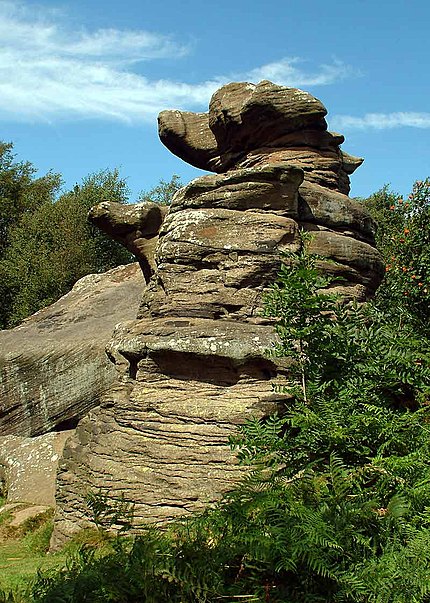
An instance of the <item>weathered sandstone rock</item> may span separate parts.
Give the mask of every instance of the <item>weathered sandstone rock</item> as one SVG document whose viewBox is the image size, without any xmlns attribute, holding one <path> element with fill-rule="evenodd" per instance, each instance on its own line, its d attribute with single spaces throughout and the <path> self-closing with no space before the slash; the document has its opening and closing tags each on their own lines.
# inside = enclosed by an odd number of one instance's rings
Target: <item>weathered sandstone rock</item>
<svg viewBox="0 0 430 603">
<path fill-rule="evenodd" d="M 230 488 L 239 471 L 225 442 L 247 416 L 264 414 L 285 403 L 285 396 L 272 393 L 272 379 L 288 372 L 288 361 L 268 358 L 267 351 L 275 341 L 273 322 L 263 314 L 263 294 L 277 276 L 283 252 L 301 248 L 300 229 L 314 232 L 311 249 L 321 255 L 321 268 L 345 279 L 335 287 L 345 296 L 362 300 L 372 295 L 383 276 L 382 260 L 374 247 L 374 224 L 361 205 L 348 198 L 349 176 L 362 161 L 341 152 L 342 135 L 327 133 L 323 103 L 304 92 L 264 82 L 228 84 L 213 95 L 208 115 L 164 111 L 159 118 L 160 136 L 167 147 L 194 164 L 218 173 L 198 178 L 176 193 L 158 234 L 154 272 L 143 294 L 137 319 L 120 324 L 106 350 L 122 376 L 93 411 L 82 420 L 75 433 L 67 442 L 58 475 L 56 527 L 52 541 L 55 547 L 87 521 L 82 500 L 86 492 L 105 486 L 114 498 L 122 492 L 136 504 L 136 520 L 164 521 L 199 508 Z"/>
<path fill-rule="evenodd" d="M 135 323 L 121 329 L 111 344 L 111 356 L 121 355 L 129 360 L 128 374 L 104 399 L 100 408 L 95 409 L 80 422 L 75 435 L 68 440 L 58 475 L 56 527 L 52 542 L 54 549 L 88 521 L 83 498 L 88 491 L 95 491 L 100 487 L 111 492 L 113 496 L 124 493 L 127 499 L 136 503 L 135 512 L 137 523 L 144 521 L 165 521 L 188 513 L 214 500 L 238 478 L 238 469 L 226 444 L 228 438 L 247 417 L 272 411 L 281 397 L 273 394 L 270 379 L 276 373 L 273 361 L 262 357 L 262 349 L 268 348 L 274 339 L 273 330 L 260 325 L 240 325 L 234 322 L 195 318 L 186 320 L 162 319 Z"/>
<path fill-rule="evenodd" d="M 232 83 L 222 87 L 212 96 L 208 114 L 173 111 L 163 111 L 159 116 L 159 131 L 162 142 L 174 153 L 186 161 L 199 168 L 220 173 L 240 167 L 253 167 L 287 161 L 291 167 L 295 166 L 304 170 L 306 178 L 323 186 L 349 194 L 349 176 L 364 161 L 340 150 L 339 146 L 344 140 L 343 135 L 328 132 L 325 117 L 327 112 L 323 104 L 308 93 L 297 89 L 278 86 L 268 81 L 263 81 L 256 85 L 249 83 Z"/>
<path fill-rule="evenodd" d="M 116 378 L 116 371 L 106 356 L 105 347 L 116 324 L 121 320 L 134 317 L 144 282 L 138 264 L 129 264 L 112 270 L 104 274 L 89 275 L 77 282 L 72 291 L 50 306 L 45 308 L 26 320 L 19 326 L 10 330 L 0 331 L 0 435 L 15 434 L 21 436 L 33 436 L 74 424 L 94 406 L 98 404 L 101 394 L 109 388 Z"/>
<path fill-rule="evenodd" d="M 36 505 L 55 506 L 55 489 L 58 461 L 62 454 L 65 442 L 72 432 L 70 430 L 57 433 L 53 432 L 32 438 L 25 438 L 11 435 L 0 437 L 0 470 L 7 494 L 7 503 L 27 502 Z"/>
<path fill-rule="evenodd" d="M 104 201 L 91 209 L 88 216 L 91 221 L 108 235 L 122 244 L 138 259 L 145 279 L 148 283 L 155 270 L 154 254 L 160 228 L 167 212 L 167 207 L 156 203 L 144 202 L 133 205 L 126 205 L 114 202 Z"/>
<path fill-rule="evenodd" d="M 327 112 L 321 102 L 306 92 L 297 89 L 278 86 L 268 81 L 263 81 L 256 85 L 248 83 L 232 83 L 222 87 L 212 96 L 209 108 L 209 124 L 222 154 L 230 154 L 239 153 L 264 146 L 269 141 L 276 140 L 279 136 L 302 130 L 326 130 L 327 126 L 324 117 Z"/>
<path fill-rule="evenodd" d="M 159 132 L 160 138 L 173 153 L 192 165 L 204 170 L 219 171 L 221 166 L 219 153 L 214 135 L 209 127 L 208 113 L 196 113 L 177 111 L 162 111 L 158 116 Z"/>
</svg>

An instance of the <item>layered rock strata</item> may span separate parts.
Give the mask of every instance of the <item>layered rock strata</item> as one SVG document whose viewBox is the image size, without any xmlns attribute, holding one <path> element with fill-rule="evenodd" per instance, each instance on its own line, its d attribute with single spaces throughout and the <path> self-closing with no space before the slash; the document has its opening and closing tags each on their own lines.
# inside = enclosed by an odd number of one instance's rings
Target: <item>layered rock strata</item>
<svg viewBox="0 0 430 603">
<path fill-rule="evenodd" d="M 270 412 L 285 400 L 272 392 L 271 381 L 289 368 L 266 355 L 275 340 L 273 324 L 262 312 L 262 294 L 277 276 L 283 251 L 297 251 L 301 244 L 300 229 L 314 232 L 311 249 L 320 254 L 323 269 L 345 279 L 335 287 L 345 296 L 361 300 L 373 294 L 382 277 L 382 261 L 374 246 L 374 225 L 362 206 L 348 197 L 349 176 L 362 161 L 340 151 L 341 135 L 328 133 L 323 104 L 305 92 L 262 82 L 257 85 L 240 82 L 223 87 L 213 95 L 208 113 L 162 112 L 159 118 L 160 137 L 167 147 L 191 164 L 218 173 L 196 179 L 175 195 L 167 215 L 161 225 L 155 249 L 153 274 L 144 290 L 137 319 L 118 326 L 107 352 L 121 375 L 115 387 L 104 397 L 101 405 L 81 421 L 74 436 L 68 440 L 58 475 L 56 527 L 52 544 L 57 545 L 87 519 L 81 499 L 87 490 L 105 486 L 114 497 L 122 493 L 136 504 L 136 520 L 163 521 L 199 508 L 229 488 L 239 471 L 226 444 L 227 438 L 248 416 Z"/>
</svg>

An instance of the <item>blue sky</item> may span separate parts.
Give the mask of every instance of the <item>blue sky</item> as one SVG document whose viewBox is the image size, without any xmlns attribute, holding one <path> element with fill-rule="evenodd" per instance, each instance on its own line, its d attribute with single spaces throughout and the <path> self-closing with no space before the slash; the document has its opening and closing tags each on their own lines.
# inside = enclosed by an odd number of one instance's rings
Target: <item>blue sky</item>
<svg viewBox="0 0 430 603">
<path fill-rule="evenodd" d="M 132 190 L 132 198 L 176 172 L 184 182 L 203 174 L 175 157 L 158 141 L 155 116 L 165 108 L 206 111 L 212 92 L 227 81 L 257 81 L 264 79 L 306 90 L 323 101 L 328 110 L 329 129 L 345 134 L 344 151 L 366 158 L 364 163 L 352 177 L 352 196 L 366 196 L 388 183 L 392 189 L 406 196 L 414 181 L 430 176 L 430 47 L 429 42 L 430 2 L 426 0 L 306 0 L 219 0 L 210 3 L 203 0 L 128 0 L 18 1 L 0 0 L 0 139 L 13 142 L 18 159 L 31 161 L 42 174 L 50 169 L 63 175 L 66 190 L 86 176 L 101 169 L 119 168 Z"/>
</svg>

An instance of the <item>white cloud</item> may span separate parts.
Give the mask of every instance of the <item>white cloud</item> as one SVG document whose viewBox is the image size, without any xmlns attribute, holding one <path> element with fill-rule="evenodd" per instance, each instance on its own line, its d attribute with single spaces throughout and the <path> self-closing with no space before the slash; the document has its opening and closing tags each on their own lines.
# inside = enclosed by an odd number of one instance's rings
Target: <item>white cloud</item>
<svg viewBox="0 0 430 603">
<path fill-rule="evenodd" d="M 392 113 L 369 113 L 361 117 L 342 115 L 333 116 L 330 120 L 330 127 L 336 129 L 344 130 L 357 129 L 376 129 L 381 130 L 407 126 L 421 128 L 430 128 L 430 113 L 408 112 L 394 112 Z"/>
<path fill-rule="evenodd" d="M 129 62 L 174 56 L 179 57 L 184 55 L 188 50 L 186 46 L 175 43 L 169 36 L 143 31 L 108 29 L 100 29 L 93 32 L 88 32 L 83 29 L 79 31 L 71 31 L 63 24 L 61 19 L 54 20 L 55 13 L 36 11 L 33 6 L 31 13 L 23 3 L 0 0 L 0 37 L 3 47 L 15 52 L 18 56 L 31 60 L 40 56 L 47 56 L 52 53 L 59 58 L 73 57 L 78 60 L 90 60 L 97 57 L 107 61 L 118 60 L 125 60 Z"/>
<path fill-rule="evenodd" d="M 153 32 L 109 29 L 71 31 L 61 13 L 55 10 L 36 13 L 33 5 L 30 12 L 25 3 L 17 1 L 0 0 L 0 119 L 11 119 L 23 121 L 52 121 L 56 119 L 90 118 L 95 117 L 131 121 L 152 120 L 163 108 L 205 109 L 212 93 L 221 85 L 235 79 L 257 82 L 262 79 L 271 79 L 277 83 L 292 86 L 307 86 L 328 84 L 346 76 L 349 69 L 340 62 L 321 66 L 317 73 L 308 74 L 300 68 L 301 59 L 285 58 L 241 74 L 220 76 L 197 84 L 189 84 L 168 79 L 151 79 L 142 74 L 146 62 L 164 58 L 181 58 L 189 52 L 189 48 L 171 37 Z M 139 63 L 139 73 L 134 68 Z"/>
<path fill-rule="evenodd" d="M 320 66 L 318 73 L 307 73 L 300 69 L 297 65 L 305 62 L 297 56 L 291 58 L 285 58 L 277 62 L 273 62 L 252 70 L 248 75 L 251 81 L 259 81 L 265 79 L 273 81 L 281 85 L 298 87 L 303 86 L 314 86 L 331 84 L 350 75 L 353 70 L 338 60 L 330 65 L 324 64 Z"/>
</svg>

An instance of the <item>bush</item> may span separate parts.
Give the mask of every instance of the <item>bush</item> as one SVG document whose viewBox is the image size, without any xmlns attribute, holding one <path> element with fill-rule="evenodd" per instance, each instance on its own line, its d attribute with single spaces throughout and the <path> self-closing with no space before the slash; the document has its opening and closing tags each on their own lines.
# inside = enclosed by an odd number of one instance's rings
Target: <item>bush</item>
<svg viewBox="0 0 430 603">
<path fill-rule="evenodd" d="M 386 263 L 386 278 L 377 293 L 376 303 L 384 312 L 401 321 L 409 321 L 418 329 L 430 337 L 430 178 L 414 183 L 412 193 L 405 199 L 385 187 L 367 199 L 364 203 L 378 224 L 377 243 Z"/>
</svg>

